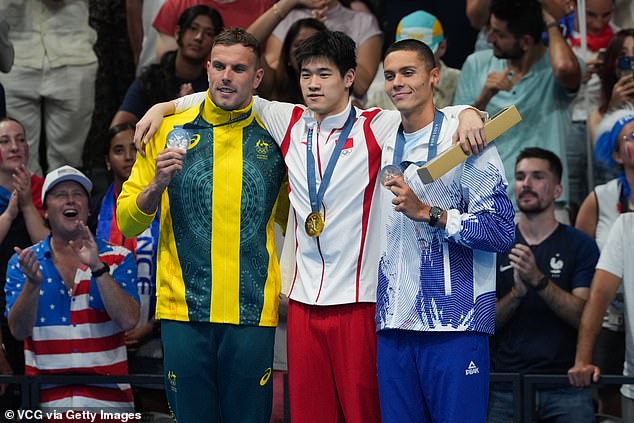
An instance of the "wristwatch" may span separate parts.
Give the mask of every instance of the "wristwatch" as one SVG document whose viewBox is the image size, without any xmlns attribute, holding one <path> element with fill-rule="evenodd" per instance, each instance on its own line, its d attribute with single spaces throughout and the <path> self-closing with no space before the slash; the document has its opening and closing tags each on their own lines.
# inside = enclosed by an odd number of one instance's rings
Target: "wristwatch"
<svg viewBox="0 0 634 423">
<path fill-rule="evenodd" d="M 109 265 L 106 263 L 102 262 L 103 266 L 103 267 L 95 271 L 91 271 L 93 278 L 95 278 L 95 279 L 107 273 L 109 273 L 110 269 Z"/>
<path fill-rule="evenodd" d="M 429 226 L 434 227 L 435 227 L 442 215 L 443 211 L 441 208 L 435 206 L 431 206 L 429 210 L 429 223 L 428 221 Z"/>
<path fill-rule="evenodd" d="M 534 288 L 536 292 L 537 291 L 541 291 L 545 289 L 549 283 L 549 280 L 547 276 L 545 275 L 543 275 L 543 276 L 539 281 Z"/>
</svg>

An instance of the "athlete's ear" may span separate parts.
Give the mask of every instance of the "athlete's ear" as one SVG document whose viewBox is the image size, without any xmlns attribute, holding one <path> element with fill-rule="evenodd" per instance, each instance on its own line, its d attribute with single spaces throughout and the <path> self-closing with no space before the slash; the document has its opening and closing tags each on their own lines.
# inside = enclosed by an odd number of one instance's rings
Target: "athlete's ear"
<svg viewBox="0 0 634 423">
<path fill-rule="evenodd" d="M 253 90 L 257 89 L 260 84 L 262 81 L 264 73 L 264 69 L 261 67 L 257 69 L 254 77 L 253 86 L 252 85 Z"/>
<path fill-rule="evenodd" d="M 435 67 L 431 69 L 429 74 L 430 78 L 429 79 L 432 86 L 432 87 L 436 87 L 438 85 L 440 78 L 440 71 L 439 67 Z"/>
<path fill-rule="evenodd" d="M 352 85 L 354 81 L 356 74 L 355 70 L 351 68 L 345 73 L 343 79 L 344 79 L 345 87 L 349 89 Z"/>
</svg>

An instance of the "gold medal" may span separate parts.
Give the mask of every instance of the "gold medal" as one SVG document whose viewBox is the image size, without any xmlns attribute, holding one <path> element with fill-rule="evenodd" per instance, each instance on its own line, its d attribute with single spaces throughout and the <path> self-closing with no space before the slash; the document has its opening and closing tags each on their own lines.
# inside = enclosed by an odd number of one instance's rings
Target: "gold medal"
<svg viewBox="0 0 634 423">
<path fill-rule="evenodd" d="M 324 226 L 324 220 L 322 216 L 319 212 L 311 212 L 307 217 L 305 223 L 305 228 L 306 232 L 309 236 L 314 238 L 319 236 L 323 230 Z"/>
</svg>

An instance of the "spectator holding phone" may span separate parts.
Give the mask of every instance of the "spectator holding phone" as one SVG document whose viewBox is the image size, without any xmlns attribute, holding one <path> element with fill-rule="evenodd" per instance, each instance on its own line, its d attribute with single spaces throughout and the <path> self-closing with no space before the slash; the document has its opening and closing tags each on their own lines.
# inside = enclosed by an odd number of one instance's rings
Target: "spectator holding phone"
<svg viewBox="0 0 634 423">
<path fill-rule="evenodd" d="M 633 67 L 634 57 L 634 28 L 628 28 L 617 32 L 609 44 L 606 50 L 604 63 L 598 72 L 599 77 L 601 81 L 601 100 L 598 109 L 593 112 L 590 118 L 589 124 L 589 128 L 592 139 L 596 139 L 597 135 L 597 127 L 607 112 L 621 108 L 624 104 L 629 103 L 634 104 L 634 71 Z"/>
</svg>

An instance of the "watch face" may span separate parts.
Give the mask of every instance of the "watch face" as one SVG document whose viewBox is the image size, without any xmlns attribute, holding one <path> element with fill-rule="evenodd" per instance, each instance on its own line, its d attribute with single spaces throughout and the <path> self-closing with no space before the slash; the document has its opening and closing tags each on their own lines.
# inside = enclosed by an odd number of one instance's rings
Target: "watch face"
<svg viewBox="0 0 634 423">
<path fill-rule="evenodd" d="M 434 206 L 432 206 L 429 211 L 429 225 L 433 227 L 437 224 L 438 220 L 441 218 L 443 210 L 438 207 Z"/>
</svg>

